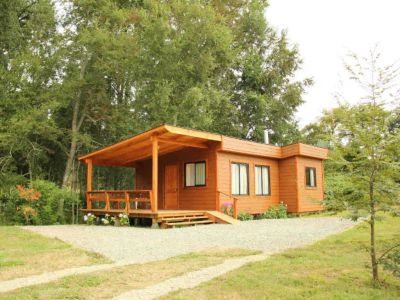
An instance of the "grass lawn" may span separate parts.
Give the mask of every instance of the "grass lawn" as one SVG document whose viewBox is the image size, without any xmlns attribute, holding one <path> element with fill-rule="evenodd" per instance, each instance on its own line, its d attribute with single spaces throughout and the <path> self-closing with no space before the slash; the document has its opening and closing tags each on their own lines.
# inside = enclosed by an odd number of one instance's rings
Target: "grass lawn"
<svg viewBox="0 0 400 300">
<path fill-rule="evenodd" d="M 22 299 L 26 300 L 33 299 L 49 300 L 58 299 L 109 299 L 131 289 L 141 288 L 158 283 L 169 278 L 181 275 L 188 272 L 198 270 L 213 265 L 219 264 L 229 258 L 258 254 L 259 251 L 234 249 L 230 250 L 219 250 L 215 249 L 201 252 L 183 255 L 160 261 L 114 268 L 103 272 L 102 271 L 66 277 L 57 281 L 45 284 L 24 288 L 0 295 L 1 300 Z"/>
<path fill-rule="evenodd" d="M 62 269 L 78 266 L 84 266 L 94 264 L 111 262 L 98 254 L 78 249 L 57 239 L 46 238 L 42 236 L 17 227 L 7 226 L 0 226 L 0 281 L 32 275 Z"/>
<path fill-rule="evenodd" d="M 369 256 L 363 246 L 368 243 L 369 233 L 367 224 L 362 224 L 345 232 L 328 238 L 310 246 L 291 250 L 273 256 L 266 260 L 246 265 L 240 268 L 192 289 L 178 291 L 168 295 L 163 299 L 316 299 L 400 299 L 400 279 L 387 272 L 380 270 L 382 285 L 376 288 L 372 283 L 370 271 L 367 267 L 369 262 Z M 385 217 L 385 221 L 377 225 L 378 242 L 400 240 L 400 218 Z"/>
</svg>

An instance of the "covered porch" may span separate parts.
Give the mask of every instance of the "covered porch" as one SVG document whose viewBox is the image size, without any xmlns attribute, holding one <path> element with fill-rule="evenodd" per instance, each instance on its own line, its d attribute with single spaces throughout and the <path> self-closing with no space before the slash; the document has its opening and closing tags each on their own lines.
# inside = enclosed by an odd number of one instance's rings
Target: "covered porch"
<svg viewBox="0 0 400 300">
<path fill-rule="evenodd" d="M 211 216 L 209 212 L 215 210 L 215 206 L 207 206 L 190 209 L 184 207 L 168 205 L 175 196 L 178 204 L 180 182 L 179 178 L 171 180 L 174 176 L 175 172 L 179 172 L 180 164 L 175 162 L 176 168 L 168 168 L 163 161 L 174 161 L 174 155 L 183 151 L 187 155 L 197 151 L 197 154 L 207 155 L 221 142 L 221 136 L 167 125 L 166 124 L 128 139 L 83 156 L 78 159 L 87 165 L 87 190 L 86 194 L 87 208 L 83 210 L 98 215 L 125 213 L 133 218 L 149 218 L 158 223 L 165 218 L 186 219 L 190 218 L 206 223 L 210 220 L 203 219 L 205 215 Z M 92 184 L 93 169 L 95 165 L 101 166 L 128 167 L 136 169 L 136 180 L 135 189 L 129 190 L 94 190 Z M 146 172 L 146 183 L 138 184 L 138 177 L 143 177 Z M 215 190 L 212 201 L 216 201 L 217 194 Z M 207 189 L 213 188 L 211 181 Z M 160 156 L 163 160 L 160 169 Z M 162 181 L 160 186 L 160 176 Z"/>
</svg>

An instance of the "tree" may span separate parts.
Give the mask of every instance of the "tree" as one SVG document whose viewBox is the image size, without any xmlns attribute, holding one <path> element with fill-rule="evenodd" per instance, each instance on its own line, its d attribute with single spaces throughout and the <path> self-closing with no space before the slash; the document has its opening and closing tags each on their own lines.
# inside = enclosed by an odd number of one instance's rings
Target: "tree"
<svg viewBox="0 0 400 300">
<path fill-rule="evenodd" d="M 319 123 L 319 137 L 324 137 L 331 141 L 333 147 L 330 164 L 331 180 L 341 187 L 337 189 L 331 189 L 336 207 L 345 207 L 351 210 L 353 219 L 364 217 L 370 228 L 370 244 L 368 248 L 371 262 L 372 277 L 375 282 L 379 281 L 378 265 L 393 251 L 400 247 L 400 243 L 392 245 L 384 245 L 385 249 L 380 256 L 376 239 L 376 223 L 380 217 L 379 212 L 391 212 L 398 215 L 399 200 L 400 166 L 399 154 L 400 132 L 397 126 L 398 113 L 389 110 L 388 106 L 396 97 L 398 70 L 394 65 L 380 66 L 380 55 L 375 48 L 367 58 L 351 55 L 351 62 L 345 66 L 350 75 L 350 79 L 359 85 L 365 93 L 360 104 L 354 105 L 343 105 L 322 117 Z M 311 131 L 313 135 L 316 131 Z"/>
<path fill-rule="evenodd" d="M 20 0 L 18 1 L 2 1 L 0 13 L 0 113 L 0 139 L 1 167 L 0 178 L 8 177 L 10 172 L 25 175 L 31 179 L 42 175 L 45 171 L 48 158 L 58 147 L 57 139 L 60 133 L 49 112 L 58 105 L 52 96 L 52 89 L 57 79 L 57 58 L 56 51 L 58 44 L 58 35 L 56 31 L 56 23 L 53 6 L 50 1 L 38 1 Z"/>
</svg>

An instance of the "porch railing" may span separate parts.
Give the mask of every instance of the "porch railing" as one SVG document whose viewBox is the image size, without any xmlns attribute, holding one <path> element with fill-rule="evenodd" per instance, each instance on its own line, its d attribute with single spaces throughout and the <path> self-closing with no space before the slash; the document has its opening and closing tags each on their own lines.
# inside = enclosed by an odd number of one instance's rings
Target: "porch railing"
<svg viewBox="0 0 400 300">
<path fill-rule="evenodd" d="M 218 203 L 217 203 L 219 211 L 224 212 L 224 207 L 227 203 L 231 204 L 232 210 L 233 210 L 232 213 L 233 218 L 237 219 L 238 215 L 238 201 L 239 199 L 232 196 L 228 194 L 221 191 L 217 191 L 218 195 Z M 227 210 L 230 208 L 226 207 Z"/>
<path fill-rule="evenodd" d="M 152 190 L 98 190 L 96 191 L 87 192 L 87 208 L 95 210 L 96 209 L 103 210 L 111 212 L 126 212 L 128 213 L 132 211 L 143 210 L 151 210 L 152 196 Z"/>
</svg>

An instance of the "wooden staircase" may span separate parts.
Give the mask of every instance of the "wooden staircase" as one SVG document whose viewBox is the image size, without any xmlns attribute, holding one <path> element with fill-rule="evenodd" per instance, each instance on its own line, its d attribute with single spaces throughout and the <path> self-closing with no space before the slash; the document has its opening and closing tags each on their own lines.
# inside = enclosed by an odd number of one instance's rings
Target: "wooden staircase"
<svg viewBox="0 0 400 300">
<path fill-rule="evenodd" d="M 214 211 L 181 211 L 179 212 L 170 213 L 164 214 L 159 216 L 158 221 L 160 225 L 160 228 L 171 228 L 191 226 L 213 224 L 217 223 L 224 224 L 235 224 L 239 222 L 239 221 L 220 212 Z"/>
<path fill-rule="evenodd" d="M 160 227 L 163 228 L 171 228 L 189 226 L 201 225 L 212 224 L 216 222 L 210 218 L 209 217 L 205 212 L 199 212 L 188 212 L 183 214 L 171 216 L 165 215 L 167 216 L 162 216 L 160 220 Z"/>
</svg>

